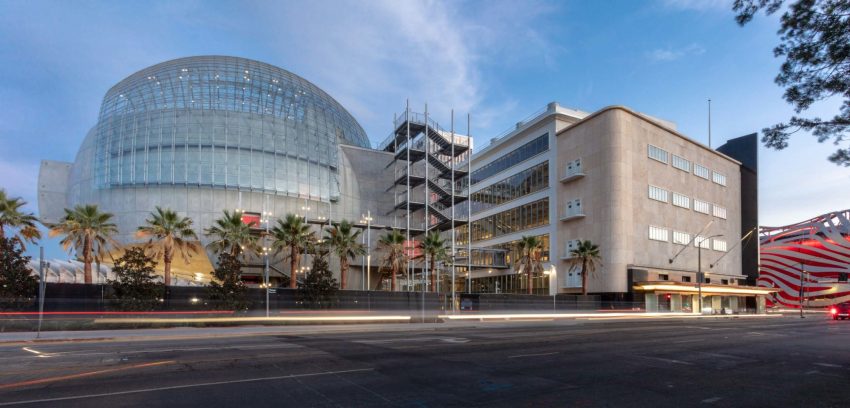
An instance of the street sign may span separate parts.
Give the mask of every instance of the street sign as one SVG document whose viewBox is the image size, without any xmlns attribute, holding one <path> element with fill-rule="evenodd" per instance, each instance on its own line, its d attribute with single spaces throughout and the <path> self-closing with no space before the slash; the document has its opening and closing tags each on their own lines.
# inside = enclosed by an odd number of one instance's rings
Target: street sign
<svg viewBox="0 0 850 408">
<path fill-rule="evenodd" d="M 277 293 L 276 290 L 277 289 L 268 289 L 268 292 L 271 294 L 275 294 Z"/>
</svg>

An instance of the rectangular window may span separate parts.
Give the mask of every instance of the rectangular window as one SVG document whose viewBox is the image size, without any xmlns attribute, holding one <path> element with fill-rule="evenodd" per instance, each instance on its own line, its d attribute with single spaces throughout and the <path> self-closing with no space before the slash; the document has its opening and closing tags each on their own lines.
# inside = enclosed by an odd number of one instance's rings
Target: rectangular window
<svg viewBox="0 0 850 408">
<path fill-rule="evenodd" d="M 712 177 L 713 182 L 720 185 L 726 186 L 726 176 L 716 172 L 713 172 Z"/>
<path fill-rule="evenodd" d="M 694 210 L 698 212 L 706 214 L 710 214 L 711 212 L 711 205 L 710 203 L 694 199 Z"/>
<path fill-rule="evenodd" d="M 511 233 L 534 228 L 540 226 L 549 224 L 549 198 L 543 199 L 497 213 L 493 215 L 476 220 L 471 223 L 472 233 L 472 241 L 475 242 L 494 238 Z"/>
<path fill-rule="evenodd" d="M 659 273 L 658 278 L 661 281 L 665 281 L 669 280 L 669 275 L 667 274 L 660 274 Z"/>
<path fill-rule="evenodd" d="M 710 178 L 710 170 L 707 168 L 697 164 L 694 164 L 694 174 L 699 177 L 703 178 L 707 180 Z"/>
<path fill-rule="evenodd" d="M 682 282 L 691 282 L 691 277 L 689 276 L 682 276 Z"/>
<path fill-rule="evenodd" d="M 713 241 L 713 248 L 715 251 L 726 252 L 727 250 L 727 244 L 725 240 L 715 239 Z"/>
<path fill-rule="evenodd" d="M 721 284 L 723 285 L 727 285 L 729 284 L 729 280 L 727 279 L 721 279 Z"/>
<path fill-rule="evenodd" d="M 695 247 L 700 247 L 704 249 L 709 249 L 710 240 L 703 236 L 696 236 L 695 240 L 694 238 L 694 243 Z"/>
<path fill-rule="evenodd" d="M 542 190 L 548 187 L 549 172 L 548 161 L 546 161 L 528 169 L 522 171 L 484 188 L 472 194 L 471 199 L 472 212 L 477 213 L 519 198 Z"/>
<path fill-rule="evenodd" d="M 687 196 L 681 194 L 675 193 L 673 193 L 673 205 L 684 208 L 690 208 L 690 198 Z"/>
<path fill-rule="evenodd" d="M 473 171 L 471 175 L 472 184 L 475 184 L 515 165 L 541 153 L 548 150 L 548 133 L 547 133 L 506 154 L 499 158 Z"/>
<path fill-rule="evenodd" d="M 648 145 L 648 157 L 666 164 L 668 163 L 668 152 L 658 147 L 652 145 Z"/>
<path fill-rule="evenodd" d="M 654 200 L 661 201 L 667 203 L 668 201 L 668 191 L 659 187 L 654 186 L 650 185 L 649 188 L 649 198 Z"/>
<path fill-rule="evenodd" d="M 681 157 L 674 155 L 672 157 L 672 163 L 673 167 L 677 168 L 686 172 L 690 172 L 690 165 L 691 163 L 687 160 Z"/>
<path fill-rule="evenodd" d="M 683 245 L 687 245 L 689 244 L 691 239 L 690 234 L 684 232 L 674 231 L 673 234 L 673 243 Z"/>
<path fill-rule="evenodd" d="M 727 217 L 727 210 L 723 207 L 719 207 L 721 206 L 714 205 L 713 208 L 713 214 L 714 216 L 719 218 L 726 219 Z"/>
<path fill-rule="evenodd" d="M 665 241 L 665 242 L 669 240 L 669 230 L 665 228 L 650 226 L 649 229 L 649 238 L 653 240 L 661 241 Z"/>
</svg>

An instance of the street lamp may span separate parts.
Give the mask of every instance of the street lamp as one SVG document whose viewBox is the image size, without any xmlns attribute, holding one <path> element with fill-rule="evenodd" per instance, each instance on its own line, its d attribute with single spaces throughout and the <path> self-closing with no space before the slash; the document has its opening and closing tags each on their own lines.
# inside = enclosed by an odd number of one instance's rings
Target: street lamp
<svg viewBox="0 0 850 408">
<path fill-rule="evenodd" d="M 272 249 L 268 241 L 270 233 L 270 227 L 272 212 L 263 210 L 261 221 L 265 226 L 265 230 L 263 234 L 263 244 L 262 251 L 264 259 L 264 266 L 263 287 L 265 288 L 266 300 L 266 318 L 270 317 L 270 313 L 269 309 L 270 305 L 269 293 L 270 293 L 269 259 L 270 253 Z"/>
<path fill-rule="evenodd" d="M 366 290 L 368 289 L 370 281 L 371 263 L 371 222 L 373 219 L 371 216 L 371 211 L 367 209 L 367 214 L 364 216 L 362 216 L 361 223 L 365 223 L 367 226 L 367 231 L 366 237 L 367 241 L 366 246 L 367 246 L 366 267 L 366 280 L 364 284 Z"/>
<path fill-rule="evenodd" d="M 557 312 L 556 311 L 556 307 L 557 285 L 557 270 L 555 265 L 551 265 L 549 270 L 544 271 L 544 275 L 549 276 L 549 280 L 550 292 L 553 297 L 553 313 Z"/>
<path fill-rule="evenodd" d="M 697 236 L 695 239 L 695 243 L 697 244 L 698 258 L 697 281 L 698 293 L 698 297 L 699 313 L 703 315 L 702 290 L 701 292 L 703 278 L 701 268 L 701 255 L 702 243 L 710 240 L 711 239 L 723 236 L 723 234 L 717 234 L 701 239 Z"/>
</svg>

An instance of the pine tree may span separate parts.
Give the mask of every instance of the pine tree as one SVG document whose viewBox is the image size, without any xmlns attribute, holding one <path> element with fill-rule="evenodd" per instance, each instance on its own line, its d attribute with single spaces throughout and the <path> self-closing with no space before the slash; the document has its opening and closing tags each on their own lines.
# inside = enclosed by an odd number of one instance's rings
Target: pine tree
<svg viewBox="0 0 850 408">
<path fill-rule="evenodd" d="M 241 271 L 242 265 L 237 256 L 227 252 L 223 252 L 219 255 L 218 262 L 218 266 L 212 274 L 214 279 L 207 288 L 208 296 L 212 302 L 214 307 L 218 309 L 238 311 L 244 311 L 248 309 L 247 293 L 247 289 L 241 279 Z"/>
<path fill-rule="evenodd" d="M 328 246 L 323 244 L 319 244 L 310 249 L 313 260 L 311 268 L 304 278 L 299 284 L 299 298 L 305 307 L 316 308 L 329 308 L 336 303 L 336 295 L 338 286 L 338 282 L 334 278 L 329 266 L 328 260 L 329 250 Z"/>
<path fill-rule="evenodd" d="M 155 310 L 162 305 L 165 289 L 164 283 L 160 282 L 155 270 L 156 262 L 145 254 L 144 248 L 130 248 L 117 260 L 113 269 L 116 279 L 110 282 L 114 292 L 115 307 L 121 310 L 134 311 L 142 311 Z"/>
<path fill-rule="evenodd" d="M 37 294 L 38 279 L 31 274 L 28 264 L 31 258 L 24 255 L 22 243 L 16 238 L 0 237 L 0 310 L 15 310 L 25 308 L 33 302 Z"/>
</svg>

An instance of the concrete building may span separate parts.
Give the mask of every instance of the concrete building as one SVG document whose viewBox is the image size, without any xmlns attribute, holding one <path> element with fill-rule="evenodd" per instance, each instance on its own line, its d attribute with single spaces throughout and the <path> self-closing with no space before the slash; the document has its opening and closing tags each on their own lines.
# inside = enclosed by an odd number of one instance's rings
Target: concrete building
<svg viewBox="0 0 850 408">
<path fill-rule="evenodd" d="M 472 157 L 471 224 L 472 246 L 511 249 L 522 235 L 536 235 L 544 239 L 546 268 L 555 273 L 535 278 L 535 293 L 579 293 L 582 285 L 579 271 L 567 267 L 571 252 L 580 240 L 590 240 L 600 247 L 602 267 L 588 277 L 588 292 L 616 304 L 641 303 L 654 310 L 693 310 L 698 269 L 705 273 L 703 294 L 710 297 L 705 304 L 717 310 L 738 311 L 746 308 L 745 296 L 754 299 L 759 290 L 745 286 L 747 277 L 742 272 L 741 235 L 741 162 L 679 134 L 674 124 L 619 106 L 607 107 L 591 114 L 551 104 L 542 112 L 518 124 L 512 131 L 495 139 Z M 473 291 L 525 293 L 525 280 L 517 278 L 514 267 L 473 268 Z M 516 255 L 508 254 L 508 265 Z"/>
</svg>

